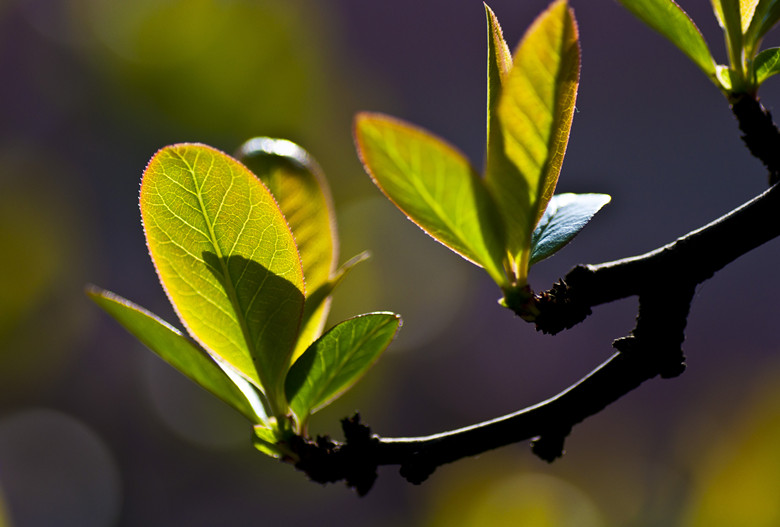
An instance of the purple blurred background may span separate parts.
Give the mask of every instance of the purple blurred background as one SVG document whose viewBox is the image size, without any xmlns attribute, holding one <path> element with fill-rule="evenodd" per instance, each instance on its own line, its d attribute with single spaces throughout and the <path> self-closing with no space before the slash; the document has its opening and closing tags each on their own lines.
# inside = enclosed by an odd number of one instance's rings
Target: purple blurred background
<svg viewBox="0 0 780 527">
<path fill-rule="evenodd" d="M 299 142 L 317 158 L 329 178 L 338 211 L 342 261 L 367 248 L 375 256 L 352 273 L 335 299 L 331 322 L 371 310 L 393 310 L 404 316 L 404 328 L 385 356 L 354 390 L 313 418 L 312 431 L 340 437 L 338 420 L 358 409 L 377 434 L 388 436 L 425 435 L 495 417 L 553 396 L 612 354 L 611 341 L 631 330 L 637 305 L 633 299 L 601 307 L 583 325 L 555 337 L 542 336 L 495 303 L 500 293 L 484 273 L 428 238 L 382 198 L 360 167 L 351 144 L 351 118 L 359 110 L 383 111 L 422 125 L 457 145 L 480 167 L 484 148 L 486 31 L 483 4 L 477 0 L 309 1 L 180 0 L 117 2 L 103 0 L 0 0 L 0 427 L 0 526 L 269 525 L 409 526 L 536 525 L 780 525 L 780 394 L 776 312 L 778 247 L 773 242 L 740 259 L 697 290 L 685 343 L 689 369 L 678 379 L 652 381 L 572 431 L 564 458 L 548 466 L 520 444 L 441 468 L 421 488 L 405 483 L 393 467 L 383 467 L 374 490 L 362 500 L 340 485 L 322 486 L 252 450 L 248 423 L 158 360 L 88 300 L 82 290 L 90 281 L 120 294 L 175 322 L 147 254 L 136 203 L 143 166 L 159 147 L 181 141 L 204 142 L 229 152 L 252 135 L 278 136 Z M 649 251 L 729 211 L 766 188 L 766 174 L 743 146 L 724 97 L 689 60 L 611 0 L 571 0 L 579 23 L 583 55 L 581 84 L 569 147 L 558 191 L 611 193 L 613 201 L 569 247 L 531 271 L 532 286 L 544 290 L 577 263 L 597 263 Z M 491 4 L 512 47 L 547 1 L 493 0 Z M 720 32 L 706 0 L 680 2 L 698 22 L 718 61 L 725 60 Z M 780 81 L 771 79 L 761 91 L 766 106 L 777 105 Z"/>
</svg>

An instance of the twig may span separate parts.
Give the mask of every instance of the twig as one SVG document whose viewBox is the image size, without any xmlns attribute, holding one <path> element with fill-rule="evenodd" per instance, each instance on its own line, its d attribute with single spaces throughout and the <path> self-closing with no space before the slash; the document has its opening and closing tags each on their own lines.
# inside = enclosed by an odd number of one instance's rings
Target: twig
<svg viewBox="0 0 780 527">
<path fill-rule="evenodd" d="M 760 195 L 711 223 L 680 238 L 665 246 L 642 255 L 601 264 L 577 266 L 549 291 L 537 296 L 537 304 L 540 314 L 536 319 L 537 330 L 553 334 L 571 327 L 584 320 L 594 306 L 627 297 L 668 288 L 669 282 L 697 285 L 705 281 L 721 269 L 741 256 L 780 235 L 780 222 L 777 215 L 780 210 L 780 189 L 774 186 Z"/>
<path fill-rule="evenodd" d="M 744 134 L 742 138 L 752 155 L 762 161 L 769 171 L 769 184 L 773 185 L 780 180 L 780 151 L 777 147 L 780 142 L 780 132 L 774 123 L 770 112 L 760 102 L 756 97 L 748 94 L 732 95 L 731 102 L 731 109 L 738 121 L 740 129 Z"/>
<path fill-rule="evenodd" d="M 572 327 L 587 318 L 594 306 L 635 295 L 639 297 L 639 309 L 636 326 L 628 336 L 616 340 L 613 345 L 617 353 L 578 382 L 552 398 L 520 411 L 482 423 L 435 435 L 412 438 L 383 438 L 372 434 L 357 416 L 342 422 L 346 439 L 344 444 L 320 437 L 316 442 L 303 438 L 291 447 L 300 455 L 296 466 L 316 481 L 325 483 L 343 479 L 361 495 L 371 489 L 379 465 L 400 465 L 402 475 L 411 483 L 421 483 L 439 466 L 500 447 L 531 439 L 533 452 L 549 462 L 562 455 L 564 441 L 574 425 L 599 412 L 649 379 L 674 377 L 684 372 L 685 362 L 682 348 L 690 305 L 696 287 L 734 260 L 780 235 L 780 185 L 774 185 L 762 194 L 711 223 L 649 253 L 608 263 L 577 266 L 549 290 L 534 297 L 535 323 L 539 331 L 554 333 Z M 767 111 L 755 99 L 735 98 L 731 107 L 739 121 L 748 149 L 768 167 L 772 184 L 780 178 L 780 135 Z"/>
</svg>

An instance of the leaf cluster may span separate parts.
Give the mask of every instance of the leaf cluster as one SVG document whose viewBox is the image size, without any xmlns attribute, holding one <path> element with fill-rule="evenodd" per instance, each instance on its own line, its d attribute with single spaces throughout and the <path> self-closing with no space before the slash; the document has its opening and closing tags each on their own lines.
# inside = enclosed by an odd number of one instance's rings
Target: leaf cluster
<svg viewBox="0 0 780 527">
<path fill-rule="evenodd" d="M 486 5 L 488 36 L 486 163 L 483 174 L 479 173 L 461 152 L 434 134 L 395 118 L 375 113 L 360 113 L 355 120 L 355 136 L 357 149 L 366 170 L 383 193 L 414 222 L 434 238 L 455 252 L 484 269 L 503 291 L 503 303 L 524 316 L 532 317 L 523 306 L 529 297 L 527 280 L 530 267 L 563 247 L 610 198 L 605 194 L 553 195 L 562 166 L 572 123 L 580 72 L 580 52 L 577 27 L 571 10 L 564 0 L 558 0 L 536 19 L 512 55 L 493 11 Z"/>
<path fill-rule="evenodd" d="M 321 454 L 331 463 L 339 446 L 323 438 L 323 448 L 307 439 L 309 416 L 351 388 L 389 345 L 401 324 L 400 316 L 387 312 L 370 313 L 342 321 L 325 332 L 332 295 L 351 268 L 366 258 L 362 253 L 338 267 L 338 244 L 332 199 L 320 167 L 303 148 L 286 140 L 257 137 L 244 143 L 235 158 L 202 144 L 178 144 L 163 148 L 151 159 L 142 177 L 140 208 L 148 249 L 161 283 L 187 333 L 112 292 L 91 286 L 87 292 L 95 302 L 164 360 L 245 416 L 254 426 L 255 445 L 261 452 L 306 466 Z M 397 118 L 371 112 L 358 113 L 354 122 L 355 147 L 366 171 L 382 192 L 414 223 L 460 256 L 483 268 L 503 292 L 502 304 L 542 329 L 570 327 L 548 313 L 559 303 L 579 316 L 593 305 L 632 294 L 640 295 L 640 315 L 635 333 L 615 344 L 621 352 L 648 337 L 647 325 L 669 314 L 669 302 L 656 291 L 657 280 L 641 286 L 623 279 L 626 269 L 641 269 L 643 277 L 651 261 L 667 261 L 685 250 L 673 247 L 615 263 L 578 268 L 590 281 L 608 275 L 610 286 L 583 286 L 574 271 L 560 287 L 561 303 L 551 295 L 535 297 L 528 286 L 529 268 L 566 246 L 611 198 L 604 194 L 554 194 L 571 131 L 580 74 L 580 49 L 576 20 L 565 0 L 556 0 L 532 24 L 512 53 L 494 12 L 485 4 L 488 36 L 485 166 L 479 172 L 461 152 L 438 136 Z M 673 0 L 619 0 L 624 6 L 679 47 L 733 102 L 747 97 L 758 105 L 755 93 L 764 81 L 780 71 L 780 48 L 759 50 L 763 37 L 780 19 L 780 0 L 711 0 L 723 33 L 730 64 L 717 64 L 696 25 Z M 651 376 L 679 374 L 681 341 L 694 288 L 688 284 L 671 328 L 672 368 L 641 369 L 630 364 L 639 354 L 616 355 L 615 364 L 629 363 L 635 374 L 631 382 L 616 385 L 617 398 Z M 488 428 L 510 422 L 513 435 L 526 433 L 512 421 L 542 414 L 570 399 L 566 391 L 560 398 L 509 418 L 429 438 L 433 443 L 457 445 L 451 457 L 474 454 L 472 443 L 462 448 L 460 437 L 479 435 L 487 450 L 502 442 L 486 435 Z M 426 438 L 383 441 L 361 431 L 367 449 L 386 448 L 385 463 L 408 450 L 419 463 Z M 575 423 L 605 406 L 574 403 L 570 421 Z M 580 383 L 604 397 L 599 381 L 607 368 Z M 559 452 L 566 430 L 542 436 Z M 418 468 L 422 478 L 451 454 Z M 720 267 L 701 274 L 691 273 L 691 284 L 699 284 Z M 587 291 L 588 301 L 572 302 L 571 291 Z M 689 235 L 697 240 L 709 240 L 704 230 Z M 681 248 L 693 243 L 687 238 L 679 241 Z"/>
<path fill-rule="evenodd" d="M 740 94 L 756 95 L 759 88 L 768 78 L 780 72 L 780 48 L 760 49 L 763 38 L 780 21 L 780 0 L 711 0 L 713 10 L 724 35 L 724 41 L 729 61 L 728 65 L 717 63 L 696 24 L 674 0 L 618 0 L 626 8 L 651 27 L 663 35 L 688 56 L 721 90 L 731 100 Z"/>
<path fill-rule="evenodd" d="M 385 312 L 371 313 L 343 321 L 323 334 L 332 293 L 348 271 L 366 256 L 362 254 L 336 269 L 337 249 L 335 221 L 329 192 L 319 167 L 303 149 L 289 141 L 257 137 L 244 144 L 238 152 L 246 164 L 208 146 L 184 143 L 163 148 L 150 160 L 141 182 L 140 207 L 147 244 L 160 281 L 190 338 L 158 317 L 114 293 L 92 287 L 88 294 L 142 342 L 177 369 L 236 409 L 255 425 L 256 446 L 270 456 L 295 456 L 285 446 L 291 434 L 304 434 L 309 416 L 342 394 L 362 376 L 391 341 L 400 325 L 400 316 Z"/>
<path fill-rule="evenodd" d="M 308 417 L 351 387 L 386 349 L 400 326 L 400 316 L 385 312 L 371 313 L 343 321 L 324 333 L 332 294 L 349 270 L 366 257 L 362 253 L 337 269 L 337 236 L 332 200 L 320 167 L 303 148 L 286 140 L 257 137 L 243 144 L 234 158 L 202 144 L 175 144 L 154 154 L 142 176 L 140 210 L 149 252 L 161 283 L 187 335 L 145 309 L 109 291 L 92 286 L 87 294 L 151 350 L 254 423 L 256 447 L 270 456 L 296 460 L 295 437 L 306 437 Z M 481 176 L 461 153 L 434 135 L 391 117 L 373 113 L 360 113 L 355 120 L 356 147 L 366 169 L 383 192 L 428 233 L 462 256 L 484 268 L 504 292 L 503 304 L 528 317 L 528 269 L 568 243 L 610 198 L 602 194 L 554 194 L 570 131 L 579 78 L 580 56 L 576 23 L 565 1 L 558 0 L 534 22 L 512 56 L 493 12 L 485 5 L 488 25 L 488 90 L 486 162 Z"/>
</svg>

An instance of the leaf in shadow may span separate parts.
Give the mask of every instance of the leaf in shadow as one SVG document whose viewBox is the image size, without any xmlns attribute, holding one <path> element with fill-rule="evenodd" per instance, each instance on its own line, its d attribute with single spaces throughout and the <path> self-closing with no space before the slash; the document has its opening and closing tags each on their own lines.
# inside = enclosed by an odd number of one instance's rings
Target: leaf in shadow
<svg viewBox="0 0 780 527">
<path fill-rule="evenodd" d="M 316 295 L 328 287 L 336 270 L 338 247 L 335 212 L 329 188 L 321 168 L 307 151 L 291 141 L 266 137 L 255 137 L 245 142 L 237 151 L 237 156 L 269 189 L 290 226 L 300 255 L 306 286 L 306 306 L 293 358 L 298 357 L 322 333 L 330 308 L 329 295 Z"/>
<path fill-rule="evenodd" d="M 327 332 L 310 346 L 291 368 L 286 380 L 286 391 L 290 406 L 297 418 L 300 426 L 304 426 L 309 415 L 331 402 L 355 384 L 391 342 L 401 324 L 401 318 L 393 313 L 370 313 L 343 321 Z"/>
<path fill-rule="evenodd" d="M 201 255 L 209 270 L 231 298 L 234 310 L 247 343 L 247 348 L 252 351 L 252 358 L 258 370 L 268 373 L 267 377 L 272 385 L 283 385 L 284 379 L 292 359 L 293 343 L 286 332 L 278 329 L 289 326 L 292 320 L 297 324 L 300 319 L 300 306 L 303 301 L 303 296 L 299 289 L 286 279 L 273 273 L 258 263 L 241 256 L 220 257 L 210 252 L 205 252 Z M 272 386 L 264 386 L 268 391 Z"/>
</svg>

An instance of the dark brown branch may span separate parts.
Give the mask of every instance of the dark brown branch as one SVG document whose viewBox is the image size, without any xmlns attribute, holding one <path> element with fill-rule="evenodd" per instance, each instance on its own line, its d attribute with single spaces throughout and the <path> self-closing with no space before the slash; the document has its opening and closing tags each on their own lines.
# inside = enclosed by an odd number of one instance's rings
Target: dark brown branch
<svg viewBox="0 0 780 527">
<path fill-rule="evenodd" d="M 414 438 L 384 438 L 374 435 L 357 417 L 342 422 L 346 440 L 343 444 L 324 437 L 314 441 L 298 437 L 290 446 L 298 455 L 296 466 L 316 481 L 324 483 L 344 480 L 362 495 L 372 487 L 379 465 L 400 465 L 402 475 L 412 483 L 421 483 L 441 465 L 507 445 L 533 439 L 532 450 L 541 458 L 551 461 L 563 454 L 564 441 L 574 425 L 599 412 L 649 379 L 675 377 L 685 370 L 685 360 L 682 348 L 690 305 L 696 287 L 734 260 L 780 235 L 777 213 L 780 209 L 780 185 L 774 185 L 764 193 L 709 224 L 649 253 L 608 263 L 576 267 L 550 290 L 534 297 L 532 311 L 517 313 L 527 319 L 530 312 L 539 331 L 555 333 L 584 321 L 594 306 L 635 295 L 639 296 L 639 309 L 636 326 L 629 335 L 612 343 L 617 353 L 577 383 L 550 399 L 520 411 L 482 423 L 436 435 Z M 731 101 L 748 149 L 769 168 L 771 184 L 780 179 L 780 135 L 769 114 L 754 97 L 736 97 Z"/>
<path fill-rule="evenodd" d="M 297 467 L 321 483 L 343 480 L 363 494 L 371 488 L 378 465 L 400 465 L 402 475 L 412 483 L 421 483 L 439 466 L 500 447 L 535 438 L 533 449 L 541 458 L 551 461 L 562 454 L 563 442 L 573 426 L 629 393 L 645 381 L 658 376 L 668 378 L 681 374 L 685 367 L 682 346 L 689 308 L 695 287 L 730 262 L 780 234 L 780 222 L 773 220 L 780 205 L 780 186 L 775 186 L 727 215 L 659 249 L 640 256 L 603 264 L 577 267 L 567 275 L 565 281 L 538 297 L 539 316 L 537 324 L 541 330 L 552 332 L 560 330 L 558 321 L 566 318 L 568 327 L 582 320 L 593 306 L 634 295 L 639 295 L 639 312 L 635 329 L 629 335 L 614 342 L 617 353 L 580 381 L 551 399 L 511 414 L 476 425 L 431 436 L 414 438 L 382 438 L 374 435 L 356 419 L 344 421 L 345 444 L 321 437 L 316 443 L 306 440 L 292 447 L 301 455 Z"/>
<path fill-rule="evenodd" d="M 691 285 L 702 283 L 728 264 L 757 247 L 780 235 L 780 222 L 777 217 L 780 206 L 780 186 L 773 186 L 762 194 L 713 222 L 678 239 L 672 243 L 642 255 L 597 265 L 577 266 L 549 291 L 537 296 L 537 307 L 540 313 L 536 320 L 537 329 L 549 333 L 555 333 L 581 322 L 594 306 L 665 287 L 670 280 Z"/>
<path fill-rule="evenodd" d="M 780 142 L 780 132 L 774 123 L 770 112 L 764 108 L 756 97 L 748 94 L 740 94 L 732 97 L 731 104 L 732 111 L 738 121 L 740 130 L 744 133 L 742 138 L 752 155 L 762 161 L 769 171 L 769 184 L 773 185 L 780 180 L 780 151 L 777 147 Z"/>
<path fill-rule="evenodd" d="M 367 492 L 376 477 L 376 468 L 380 465 L 400 465 L 402 477 L 418 485 L 442 465 L 504 446 L 535 438 L 532 447 L 535 453 L 547 461 L 552 461 L 563 454 L 563 441 L 574 425 L 595 414 L 655 376 L 669 377 L 680 374 L 684 366 L 681 345 L 690 300 L 693 293 L 691 289 L 680 294 L 684 301 L 670 302 L 662 295 L 641 298 L 637 326 L 630 336 L 618 340 L 613 344 L 619 351 L 599 367 L 577 383 L 554 397 L 532 407 L 483 423 L 431 436 L 414 438 L 381 438 L 373 435 L 355 418 L 343 422 L 347 443 L 338 443 L 319 437 L 317 444 L 305 444 L 303 459 L 296 466 L 315 480 L 323 483 L 344 479 L 361 494 Z M 661 316 L 667 331 L 659 333 L 655 329 Z"/>
</svg>

